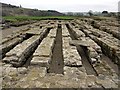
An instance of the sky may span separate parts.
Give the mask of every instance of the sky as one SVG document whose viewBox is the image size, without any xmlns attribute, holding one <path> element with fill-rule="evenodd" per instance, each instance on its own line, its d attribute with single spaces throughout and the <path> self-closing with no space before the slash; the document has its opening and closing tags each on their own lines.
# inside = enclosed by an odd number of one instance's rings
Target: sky
<svg viewBox="0 0 120 90">
<path fill-rule="evenodd" d="M 110 12 L 114 12 L 118 11 L 118 3 L 120 0 L 0 0 L 0 2 L 14 5 L 20 6 L 20 5 L 25 8 L 29 8 L 43 10 L 56 10 L 60 12 L 88 12 L 89 10 L 101 12 L 105 10 L 109 11 Z"/>
</svg>

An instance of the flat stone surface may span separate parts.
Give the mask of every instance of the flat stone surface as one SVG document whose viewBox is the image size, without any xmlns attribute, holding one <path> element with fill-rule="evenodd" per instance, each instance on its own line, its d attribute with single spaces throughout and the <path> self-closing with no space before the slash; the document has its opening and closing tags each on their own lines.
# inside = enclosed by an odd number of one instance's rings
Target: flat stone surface
<svg viewBox="0 0 120 90">
<path fill-rule="evenodd" d="M 52 29 L 51 29 L 48 35 L 48 37 L 53 38 L 57 37 L 56 36 L 57 28 L 56 27 Z"/>
<path fill-rule="evenodd" d="M 17 45 L 11 50 L 7 53 L 6 52 L 6 56 L 10 56 L 15 55 L 19 57 L 25 49 L 29 46 L 35 41 L 38 39 L 39 39 L 40 36 L 33 36 L 27 40 L 23 41 L 22 43 Z"/>
<path fill-rule="evenodd" d="M 52 52 L 52 50 L 54 43 L 55 38 L 54 38 L 56 35 L 56 28 L 52 29 L 51 29 L 47 37 L 43 39 L 39 46 L 38 47 L 35 51 L 33 55 L 33 57 L 31 61 L 31 64 L 34 65 L 47 66 L 48 62 L 50 59 Z"/>
<path fill-rule="evenodd" d="M 54 43 L 54 38 L 51 38 L 47 37 L 45 38 L 44 38 L 38 47 L 35 51 L 33 55 L 34 56 L 47 57 L 49 57 L 52 49 L 52 47 Z"/>
<path fill-rule="evenodd" d="M 38 65 L 42 67 L 43 65 L 43 67 L 47 66 L 50 59 L 49 57 L 33 57 L 31 61 L 31 65 Z"/>
<path fill-rule="evenodd" d="M 27 30 L 25 33 L 32 34 L 40 34 L 42 31 L 43 30 L 38 27 L 35 28 L 31 28 L 28 32 Z"/>
<path fill-rule="evenodd" d="M 77 28 L 74 27 L 76 26 L 73 26 L 70 24 L 72 28 L 73 31 L 72 31 L 74 35 L 78 38 L 85 37 L 85 35 L 82 31 Z"/>
<path fill-rule="evenodd" d="M 98 52 L 102 53 L 101 47 L 96 43 L 94 42 L 96 41 L 94 41 L 88 37 L 82 37 L 80 40 L 84 42 L 84 41 L 88 43 L 88 45 L 94 49 Z"/>
<path fill-rule="evenodd" d="M 81 57 L 79 55 L 75 46 L 70 46 L 69 44 L 69 40 L 71 40 L 71 38 L 69 37 L 63 37 L 63 52 L 64 58 L 64 62 L 66 66 L 76 66 L 74 67 L 82 66 Z"/>
<path fill-rule="evenodd" d="M 69 37 L 70 35 L 68 30 L 65 24 L 62 24 L 62 36 L 65 37 Z"/>
<path fill-rule="evenodd" d="M 70 45 L 74 45 L 74 46 L 78 45 L 87 47 L 90 46 L 88 42 L 86 41 L 75 40 L 71 40 L 69 43 Z"/>
<path fill-rule="evenodd" d="M 76 32 L 77 38 L 84 37 L 85 37 L 85 34 L 81 31 L 78 29 L 74 29 L 76 28 L 72 29 Z"/>
</svg>

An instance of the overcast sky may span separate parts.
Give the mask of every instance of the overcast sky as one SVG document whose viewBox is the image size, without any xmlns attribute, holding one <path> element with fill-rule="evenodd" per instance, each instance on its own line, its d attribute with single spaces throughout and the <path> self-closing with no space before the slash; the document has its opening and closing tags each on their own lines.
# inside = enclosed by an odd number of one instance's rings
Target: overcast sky
<svg viewBox="0 0 120 90">
<path fill-rule="evenodd" d="M 19 6 L 21 5 L 22 7 L 29 8 L 37 9 L 42 10 L 56 10 L 62 12 L 88 12 L 89 10 L 96 11 L 101 11 L 105 10 L 113 12 L 116 11 L 118 11 L 118 3 L 120 0 L 0 0 L 0 2 L 5 3 L 6 3 Z"/>
</svg>

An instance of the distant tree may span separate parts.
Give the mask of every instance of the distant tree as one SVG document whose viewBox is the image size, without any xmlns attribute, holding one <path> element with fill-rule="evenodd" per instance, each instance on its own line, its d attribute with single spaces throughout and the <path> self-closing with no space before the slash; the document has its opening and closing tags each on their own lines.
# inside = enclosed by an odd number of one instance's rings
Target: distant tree
<svg viewBox="0 0 120 90">
<path fill-rule="evenodd" d="M 87 13 L 91 16 L 93 16 L 93 11 L 91 10 Z"/>
<path fill-rule="evenodd" d="M 102 14 L 108 14 L 108 11 L 103 11 Z"/>
<path fill-rule="evenodd" d="M 108 11 L 104 11 L 101 13 L 105 16 L 109 16 L 109 15 Z"/>
<path fill-rule="evenodd" d="M 11 6 L 11 4 L 8 5 Z"/>
</svg>

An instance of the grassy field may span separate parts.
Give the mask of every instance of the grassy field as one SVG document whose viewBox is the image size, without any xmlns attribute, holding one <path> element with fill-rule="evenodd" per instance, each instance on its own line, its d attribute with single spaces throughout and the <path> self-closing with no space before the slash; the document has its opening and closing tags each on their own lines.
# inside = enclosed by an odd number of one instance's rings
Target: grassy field
<svg viewBox="0 0 120 90">
<path fill-rule="evenodd" d="M 71 16 L 42 16 L 38 17 L 34 16 L 6 16 L 2 18 L 8 21 L 14 22 L 18 21 L 31 20 L 41 20 L 52 19 L 65 20 L 71 20 L 79 17 Z"/>
<path fill-rule="evenodd" d="M 9 22 L 16 22 L 28 20 L 46 20 L 50 19 L 57 20 L 71 20 L 76 19 L 80 18 L 78 19 L 83 18 L 91 18 L 95 20 L 100 20 L 109 19 L 107 20 L 112 19 L 111 17 L 107 17 L 95 16 L 90 17 L 88 16 L 81 17 L 73 16 L 38 16 L 40 17 L 36 16 L 6 16 L 4 17 L 3 18 L 3 19 Z M 114 17 L 113 19 L 115 19 Z"/>
</svg>

